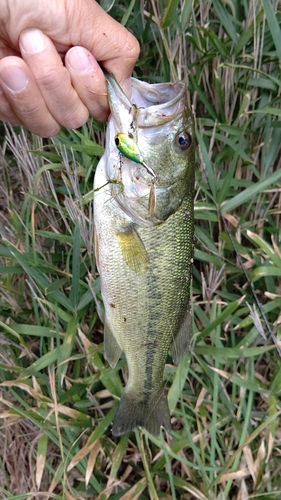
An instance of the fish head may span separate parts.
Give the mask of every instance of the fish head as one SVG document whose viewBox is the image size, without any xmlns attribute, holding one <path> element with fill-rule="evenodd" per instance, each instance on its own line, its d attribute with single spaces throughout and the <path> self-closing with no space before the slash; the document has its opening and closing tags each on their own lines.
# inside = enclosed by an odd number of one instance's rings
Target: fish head
<svg viewBox="0 0 281 500">
<path fill-rule="evenodd" d="M 185 82 L 151 84 L 132 78 L 132 93 L 129 99 L 112 75 L 106 74 L 111 115 L 108 123 L 106 143 L 106 178 L 111 184 L 111 193 L 115 203 L 135 222 L 145 226 L 158 224 L 162 222 L 179 208 L 186 196 L 193 196 L 194 182 L 194 157 L 195 153 L 194 140 L 194 116 L 187 103 L 187 91 Z"/>
</svg>

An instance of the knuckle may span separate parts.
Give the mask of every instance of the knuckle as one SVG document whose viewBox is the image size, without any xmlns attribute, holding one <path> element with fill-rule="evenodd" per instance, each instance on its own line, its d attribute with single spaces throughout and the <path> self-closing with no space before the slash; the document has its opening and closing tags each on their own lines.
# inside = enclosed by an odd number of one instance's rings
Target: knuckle
<svg viewBox="0 0 281 500">
<path fill-rule="evenodd" d="M 8 116 L 2 115 L 0 116 L 0 120 L 3 122 L 9 123 L 13 125 L 13 126 L 17 126 L 22 125 L 22 122 L 15 116 L 17 115 L 12 114 Z"/>
<path fill-rule="evenodd" d="M 89 113 L 86 107 L 81 103 L 66 110 L 63 116 L 60 121 L 62 125 L 68 128 L 78 128 L 85 124 L 89 116 Z"/>
<path fill-rule="evenodd" d="M 30 131 L 41 137 L 45 138 L 49 138 L 52 137 L 57 134 L 60 130 L 60 124 L 57 123 L 51 115 L 44 117 L 44 120 L 38 117 L 34 118 L 31 122 L 30 117 L 29 119 L 24 121 L 24 123 Z"/>
<path fill-rule="evenodd" d="M 39 132 L 37 130 L 36 134 L 43 138 L 49 138 L 54 136 L 59 132 L 61 127 L 60 126 L 59 124 L 54 124 L 56 125 L 53 125 L 48 128 L 45 129 L 47 130 L 43 130 Z"/>
<path fill-rule="evenodd" d="M 93 110 L 90 110 L 90 113 L 93 118 L 100 122 L 105 123 L 108 119 L 109 114 L 108 110 L 94 108 Z"/>
<path fill-rule="evenodd" d="M 49 107 L 50 111 L 61 125 L 70 128 L 78 128 L 86 122 L 88 118 L 88 113 L 87 109 L 80 100 L 76 92 L 72 86 L 70 76 L 67 70 L 63 67 L 59 72 L 53 68 L 49 67 L 42 71 L 39 78 L 37 80 L 37 85 L 41 90 Z"/>
<path fill-rule="evenodd" d="M 70 79 L 69 75 L 67 71 L 62 71 L 66 68 L 60 68 L 59 71 L 57 67 L 49 65 L 43 65 L 40 69 L 40 73 L 36 75 L 36 82 L 39 87 L 43 88 L 47 91 L 54 91 L 60 88 L 67 87 L 68 84 L 70 84 Z"/>
<path fill-rule="evenodd" d="M 46 107 L 44 101 L 41 96 L 37 94 L 36 90 L 33 86 L 30 88 L 25 90 L 22 94 L 20 99 L 16 96 L 10 96 L 8 101 L 4 94 L 0 94 L 0 120 L 11 123 L 14 125 L 24 125 L 33 133 L 42 137 L 51 137 L 57 134 L 60 130 L 60 126 Z"/>
<path fill-rule="evenodd" d="M 127 39 L 125 45 L 125 50 L 126 58 L 128 58 L 134 61 L 138 59 L 140 52 L 140 45 L 136 38 L 128 31 Z"/>
<path fill-rule="evenodd" d="M 13 124 L 14 125 L 20 125 L 21 123 L 20 119 L 17 116 L 12 107 L 3 94 L 0 94 L 0 120 L 4 122 L 9 122 Z"/>
<path fill-rule="evenodd" d="M 60 126 L 52 115 L 41 101 L 42 100 L 38 100 L 38 101 L 28 105 L 19 110 L 18 113 L 23 124 L 32 132 L 41 137 L 51 137 L 57 134 L 60 130 Z"/>
</svg>

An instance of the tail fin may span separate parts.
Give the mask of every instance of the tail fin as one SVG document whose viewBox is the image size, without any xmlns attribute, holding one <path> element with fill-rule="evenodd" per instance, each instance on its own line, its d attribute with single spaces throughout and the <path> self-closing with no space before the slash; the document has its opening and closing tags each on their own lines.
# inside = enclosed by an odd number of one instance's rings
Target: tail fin
<svg viewBox="0 0 281 500">
<path fill-rule="evenodd" d="M 120 400 L 116 415 L 113 422 L 112 433 L 115 436 L 120 436 L 132 430 L 138 426 L 143 427 L 148 430 L 151 434 L 159 435 L 160 427 L 164 426 L 167 431 L 171 430 L 170 416 L 167 399 L 162 386 L 157 392 L 153 393 L 147 401 L 143 399 L 142 400 L 136 399 L 133 394 L 125 391 Z"/>
</svg>

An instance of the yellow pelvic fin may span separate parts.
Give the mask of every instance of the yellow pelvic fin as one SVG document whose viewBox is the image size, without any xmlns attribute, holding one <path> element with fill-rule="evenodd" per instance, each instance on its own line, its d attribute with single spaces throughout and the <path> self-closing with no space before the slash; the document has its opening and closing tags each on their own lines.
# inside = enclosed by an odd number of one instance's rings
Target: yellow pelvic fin
<svg viewBox="0 0 281 500">
<path fill-rule="evenodd" d="M 119 246 L 121 250 L 123 258 L 128 266 L 134 271 L 139 274 L 147 272 L 150 264 L 147 252 L 142 240 L 135 228 L 133 224 L 129 224 L 125 226 L 116 230 L 116 234 Z"/>
</svg>

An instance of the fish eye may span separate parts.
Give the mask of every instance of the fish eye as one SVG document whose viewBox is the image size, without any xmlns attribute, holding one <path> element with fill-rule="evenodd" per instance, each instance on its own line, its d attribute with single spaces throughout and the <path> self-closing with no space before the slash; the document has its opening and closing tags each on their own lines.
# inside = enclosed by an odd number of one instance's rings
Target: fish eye
<svg viewBox="0 0 281 500">
<path fill-rule="evenodd" d="M 190 147 L 191 143 L 191 137 L 189 133 L 185 131 L 182 131 L 178 133 L 175 138 L 175 143 L 176 149 L 180 150 L 181 151 L 185 151 Z"/>
<path fill-rule="evenodd" d="M 115 143 L 117 147 L 120 145 L 120 141 L 117 135 L 114 140 L 115 140 Z"/>
</svg>

